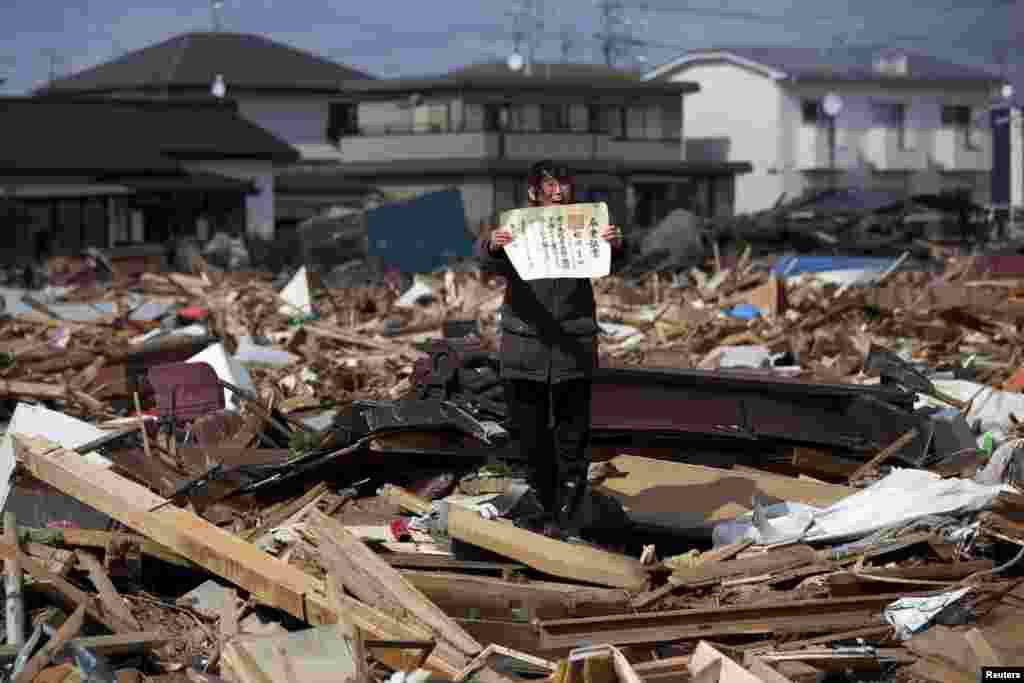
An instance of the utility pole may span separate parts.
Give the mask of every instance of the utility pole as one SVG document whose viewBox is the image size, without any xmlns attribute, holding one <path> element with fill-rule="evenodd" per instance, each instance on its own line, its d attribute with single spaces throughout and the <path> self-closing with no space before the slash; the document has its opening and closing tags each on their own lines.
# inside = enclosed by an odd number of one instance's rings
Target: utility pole
<svg viewBox="0 0 1024 683">
<path fill-rule="evenodd" d="M 599 0 L 594 4 L 601 9 L 601 16 L 602 32 L 596 36 L 601 42 L 601 50 L 605 63 L 609 67 L 614 67 L 617 60 L 625 54 L 624 46 L 635 46 L 643 43 L 620 29 L 624 26 L 629 26 L 629 20 L 624 20 L 622 14 L 625 10 L 625 4 L 620 0 Z"/>
<path fill-rule="evenodd" d="M 218 33 L 222 31 L 221 10 L 223 6 L 223 0 L 212 0 L 211 5 L 214 31 Z"/>
<path fill-rule="evenodd" d="M 57 77 L 57 63 L 64 61 L 60 59 L 58 49 L 50 48 L 43 51 L 48 58 L 48 85 L 52 85 Z"/>
</svg>

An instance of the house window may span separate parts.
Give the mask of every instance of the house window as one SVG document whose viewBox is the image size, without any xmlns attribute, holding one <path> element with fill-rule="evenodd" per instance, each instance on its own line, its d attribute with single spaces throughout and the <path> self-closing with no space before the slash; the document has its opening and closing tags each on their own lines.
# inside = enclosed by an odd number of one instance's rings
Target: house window
<svg viewBox="0 0 1024 683">
<path fill-rule="evenodd" d="M 541 128 L 543 132 L 565 132 L 571 130 L 571 116 L 570 105 L 566 104 L 546 104 L 541 106 Z"/>
<path fill-rule="evenodd" d="M 358 105 L 354 103 L 328 103 L 328 119 L 326 135 L 329 142 L 335 143 L 343 136 L 355 135 L 359 134 L 358 113 Z"/>
<path fill-rule="evenodd" d="M 448 103 L 432 103 L 416 106 L 414 112 L 414 131 L 420 133 L 441 133 L 450 132 L 450 112 Z"/>
<path fill-rule="evenodd" d="M 971 127 L 972 112 L 970 106 L 956 105 L 948 105 L 942 107 L 942 125 L 953 130 L 956 136 L 958 143 L 961 147 L 968 148 L 972 147 L 970 133 Z"/>
<path fill-rule="evenodd" d="M 820 100 L 816 99 L 803 99 L 801 104 L 802 114 L 802 121 L 804 125 L 818 125 L 824 123 L 826 118 L 822 109 Z"/>
<path fill-rule="evenodd" d="M 619 137 L 625 137 L 623 108 L 615 106 L 591 105 L 588 109 L 589 129 L 591 133 L 608 135 Z"/>
<path fill-rule="evenodd" d="M 875 126 L 882 127 L 896 132 L 898 146 L 903 149 L 907 149 L 906 110 L 906 105 L 902 103 L 872 103 L 872 121 Z"/>
</svg>

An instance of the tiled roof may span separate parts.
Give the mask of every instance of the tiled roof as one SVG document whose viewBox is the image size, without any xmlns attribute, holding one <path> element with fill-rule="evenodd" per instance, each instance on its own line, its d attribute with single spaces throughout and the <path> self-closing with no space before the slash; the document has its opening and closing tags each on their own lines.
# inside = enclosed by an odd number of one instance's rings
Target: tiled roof
<svg viewBox="0 0 1024 683">
<path fill-rule="evenodd" d="M 463 67 L 441 75 L 406 78 L 378 79 L 349 82 L 343 86 L 346 91 L 362 93 L 392 93 L 434 90 L 480 90 L 514 88 L 518 91 L 526 89 L 567 91 L 576 90 L 590 93 L 607 92 L 674 95 L 699 90 L 695 84 L 662 81 L 652 82 L 643 81 L 641 72 L 615 69 L 601 65 L 565 63 L 534 63 L 529 74 L 523 69 L 514 72 L 505 62 L 489 62 Z"/>
<path fill-rule="evenodd" d="M 662 77 L 669 75 L 685 63 L 710 57 L 727 59 L 731 56 L 779 73 L 786 78 L 798 80 L 883 80 L 976 82 L 981 85 L 998 82 L 998 76 L 983 68 L 955 63 L 913 51 L 901 50 L 883 50 L 867 47 L 830 48 L 822 49 L 803 47 L 775 46 L 725 46 L 690 51 L 655 69 L 652 73 Z M 884 55 L 901 55 L 907 58 L 906 74 L 881 74 L 874 67 L 877 59 Z"/>
<path fill-rule="evenodd" d="M 336 90 L 342 81 L 373 78 L 369 74 L 258 35 L 215 32 L 198 32 L 178 35 L 160 43 L 128 53 L 113 60 L 57 80 L 40 92 L 91 92 L 102 93 L 132 90 L 145 90 L 209 88 L 217 74 L 223 75 L 229 91 L 238 89 L 305 90 Z"/>
<path fill-rule="evenodd" d="M 233 105 L 217 101 L 165 102 L 131 102 L 103 99 L 76 100 L 49 97 L 45 98 L 0 98 L 0 170 L 16 170 L 20 173 L 45 173 L 64 172 L 97 173 L 178 172 L 181 159 L 256 159 L 287 163 L 298 161 L 298 155 L 292 147 L 265 130 L 241 117 Z"/>
</svg>

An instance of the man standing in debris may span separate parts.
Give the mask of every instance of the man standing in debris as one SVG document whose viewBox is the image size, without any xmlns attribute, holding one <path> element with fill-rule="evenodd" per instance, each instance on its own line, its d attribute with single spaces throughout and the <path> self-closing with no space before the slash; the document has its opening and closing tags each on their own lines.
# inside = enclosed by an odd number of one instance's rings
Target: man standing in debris
<svg viewBox="0 0 1024 683">
<path fill-rule="evenodd" d="M 501 372 L 509 416 L 519 430 L 521 454 L 528 465 L 532 487 L 544 512 L 520 522 L 531 529 L 557 538 L 579 534 L 578 509 L 586 485 L 589 461 L 587 454 L 591 416 L 591 378 L 597 362 L 597 338 L 596 307 L 591 281 L 587 278 L 554 278 L 525 281 L 519 276 L 503 248 L 514 239 L 510 230 L 501 229 L 482 235 L 476 250 L 484 269 L 505 275 L 507 283 L 501 315 Z M 542 161 L 531 167 L 527 189 L 531 207 L 573 203 L 573 184 L 567 169 L 550 161 Z M 600 237 L 612 245 L 613 268 L 625 253 L 622 231 L 615 225 L 606 225 L 600 230 Z"/>
</svg>

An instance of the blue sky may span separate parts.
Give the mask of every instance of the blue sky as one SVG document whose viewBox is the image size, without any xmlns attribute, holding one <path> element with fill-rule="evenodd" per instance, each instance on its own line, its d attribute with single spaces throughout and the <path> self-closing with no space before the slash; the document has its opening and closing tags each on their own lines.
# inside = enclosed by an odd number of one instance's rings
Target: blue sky
<svg viewBox="0 0 1024 683">
<path fill-rule="evenodd" d="M 841 43 L 903 46 L 965 63 L 992 64 L 995 46 L 1008 46 L 1010 63 L 1024 65 L 1024 0 L 675 0 L 622 0 L 633 37 L 650 43 L 634 50 L 620 65 L 657 65 L 684 50 L 720 44 L 773 44 L 824 47 Z M 505 58 L 513 49 L 515 0 L 374 0 L 370 3 L 333 0 L 224 0 L 221 16 L 224 30 L 261 34 L 382 76 L 435 74 L 469 63 Z M 77 71 L 190 30 L 211 30 L 213 23 L 210 0 L 176 0 L 175 4 L 141 0 L 66 0 L 61 3 L 0 0 L 0 78 L 8 78 L 0 94 L 22 94 L 44 83 L 53 67 L 58 76 Z M 544 34 L 537 46 L 537 58 L 561 60 L 563 35 L 571 40 L 568 53 L 571 61 L 600 61 L 600 43 L 593 35 L 601 30 L 601 11 L 594 0 L 543 1 Z"/>
</svg>

